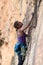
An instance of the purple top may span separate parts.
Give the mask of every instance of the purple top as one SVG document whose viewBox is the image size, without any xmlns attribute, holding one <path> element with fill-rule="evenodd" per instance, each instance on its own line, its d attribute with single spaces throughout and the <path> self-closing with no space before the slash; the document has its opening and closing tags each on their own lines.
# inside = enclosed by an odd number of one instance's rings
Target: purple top
<svg viewBox="0 0 43 65">
<path fill-rule="evenodd" d="M 26 43 L 26 35 L 25 32 L 22 36 L 18 36 L 18 42 L 22 43 Z"/>
</svg>

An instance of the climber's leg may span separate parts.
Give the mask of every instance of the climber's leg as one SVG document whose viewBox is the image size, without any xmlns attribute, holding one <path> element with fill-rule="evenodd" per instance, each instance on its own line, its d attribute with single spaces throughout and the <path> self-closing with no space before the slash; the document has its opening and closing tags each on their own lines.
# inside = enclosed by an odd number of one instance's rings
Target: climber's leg
<svg viewBox="0 0 43 65">
<path fill-rule="evenodd" d="M 18 65 L 23 65 L 23 63 L 25 59 L 26 58 L 21 55 L 19 55 L 18 58 Z"/>
<path fill-rule="evenodd" d="M 25 60 L 25 56 L 23 57 L 22 55 L 22 65 L 23 65 L 23 64 Z"/>
<path fill-rule="evenodd" d="M 18 55 L 18 65 L 22 65 L 22 56 L 20 55 Z"/>
</svg>

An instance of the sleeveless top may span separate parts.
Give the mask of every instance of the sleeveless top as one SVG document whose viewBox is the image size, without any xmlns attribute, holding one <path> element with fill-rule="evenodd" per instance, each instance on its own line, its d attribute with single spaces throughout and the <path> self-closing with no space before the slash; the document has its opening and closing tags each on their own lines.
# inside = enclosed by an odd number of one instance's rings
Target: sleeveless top
<svg viewBox="0 0 43 65">
<path fill-rule="evenodd" d="M 26 43 L 26 35 L 25 32 L 22 36 L 18 36 L 18 42 L 21 43 Z"/>
</svg>

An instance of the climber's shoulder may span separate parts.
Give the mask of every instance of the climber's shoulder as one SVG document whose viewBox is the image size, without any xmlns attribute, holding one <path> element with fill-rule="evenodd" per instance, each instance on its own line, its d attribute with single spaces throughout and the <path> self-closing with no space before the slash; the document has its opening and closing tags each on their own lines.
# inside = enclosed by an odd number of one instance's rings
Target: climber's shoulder
<svg viewBox="0 0 43 65">
<path fill-rule="evenodd" d="M 20 29 L 17 30 L 17 35 L 22 36 L 24 32 L 25 31 L 23 31 Z"/>
</svg>

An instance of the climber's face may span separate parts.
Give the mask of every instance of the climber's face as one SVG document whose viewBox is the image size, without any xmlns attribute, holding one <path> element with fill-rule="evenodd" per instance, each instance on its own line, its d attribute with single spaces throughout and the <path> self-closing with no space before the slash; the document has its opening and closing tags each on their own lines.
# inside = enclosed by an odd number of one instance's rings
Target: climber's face
<svg viewBox="0 0 43 65">
<path fill-rule="evenodd" d="M 20 22 L 18 22 L 18 28 L 21 28 L 23 24 Z"/>
</svg>

